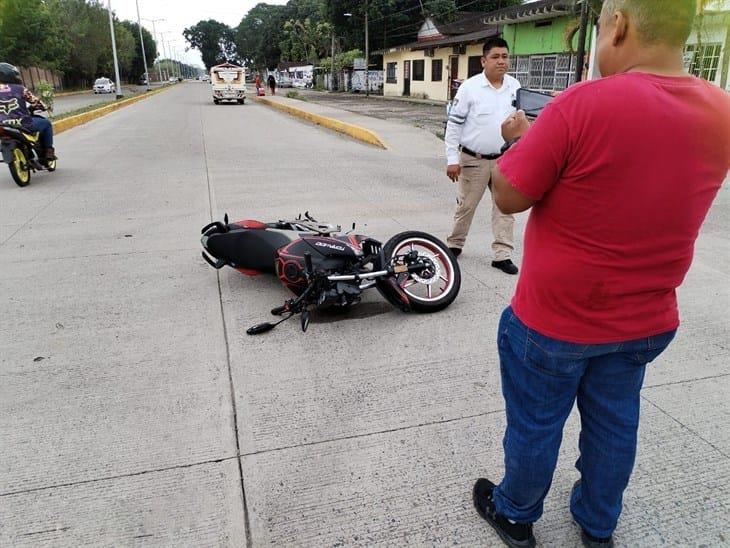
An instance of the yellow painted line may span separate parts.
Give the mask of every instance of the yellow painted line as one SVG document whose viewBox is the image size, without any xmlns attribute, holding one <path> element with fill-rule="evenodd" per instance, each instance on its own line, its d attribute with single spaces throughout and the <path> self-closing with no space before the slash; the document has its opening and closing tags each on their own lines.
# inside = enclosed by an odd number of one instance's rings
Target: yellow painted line
<svg viewBox="0 0 730 548">
<path fill-rule="evenodd" d="M 96 109 L 53 122 L 53 128 L 54 134 L 57 134 L 113 112 L 127 106 L 157 94 L 170 88 L 173 86 L 166 86 L 156 90 L 145 92 L 130 98 L 121 100 L 107 105 L 102 106 Z"/>
<path fill-rule="evenodd" d="M 384 140 L 375 132 L 366 128 L 321 115 L 313 113 L 276 101 L 263 97 L 255 97 L 258 101 L 280 110 L 322 126 L 347 135 L 363 142 L 377 146 L 383 149 L 388 149 Z"/>
</svg>

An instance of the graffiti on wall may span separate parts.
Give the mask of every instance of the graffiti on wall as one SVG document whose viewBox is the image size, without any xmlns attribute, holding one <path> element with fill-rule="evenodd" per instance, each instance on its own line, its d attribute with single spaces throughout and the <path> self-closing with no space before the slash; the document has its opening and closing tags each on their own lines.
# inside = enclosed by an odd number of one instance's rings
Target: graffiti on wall
<svg viewBox="0 0 730 548">
<path fill-rule="evenodd" d="M 356 70 L 351 73 L 350 88 L 351 91 L 366 91 L 365 70 Z M 383 77 L 383 71 L 371 70 L 370 69 L 368 77 L 369 90 L 372 92 L 379 92 L 382 90 L 384 82 Z"/>
</svg>

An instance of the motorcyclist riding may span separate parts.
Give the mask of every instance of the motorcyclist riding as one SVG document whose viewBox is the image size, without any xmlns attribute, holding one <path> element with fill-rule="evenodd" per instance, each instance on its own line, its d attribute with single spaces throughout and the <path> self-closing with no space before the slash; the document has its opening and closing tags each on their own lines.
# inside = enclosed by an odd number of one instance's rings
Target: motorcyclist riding
<svg viewBox="0 0 730 548">
<path fill-rule="evenodd" d="M 46 110 L 46 105 L 29 90 L 23 86 L 19 70 L 14 66 L 8 63 L 0 62 L 0 122 L 11 120 L 17 120 L 19 125 L 26 130 L 39 133 L 40 143 L 44 153 L 41 160 L 47 162 L 56 159 L 53 143 L 53 130 L 51 122 L 45 118 L 33 115 L 32 111 L 39 110 Z"/>
</svg>

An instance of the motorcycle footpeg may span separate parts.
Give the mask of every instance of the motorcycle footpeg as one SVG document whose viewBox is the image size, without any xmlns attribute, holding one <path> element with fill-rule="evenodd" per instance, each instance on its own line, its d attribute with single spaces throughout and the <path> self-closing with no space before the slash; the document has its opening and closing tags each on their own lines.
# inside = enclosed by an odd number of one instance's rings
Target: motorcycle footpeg
<svg viewBox="0 0 730 548">
<path fill-rule="evenodd" d="M 284 313 L 288 311 L 289 309 L 288 305 L 283 305 L 274 308 L 271 310 L 271 314 L 276 316 L 280 316 Z"/>
</svg>

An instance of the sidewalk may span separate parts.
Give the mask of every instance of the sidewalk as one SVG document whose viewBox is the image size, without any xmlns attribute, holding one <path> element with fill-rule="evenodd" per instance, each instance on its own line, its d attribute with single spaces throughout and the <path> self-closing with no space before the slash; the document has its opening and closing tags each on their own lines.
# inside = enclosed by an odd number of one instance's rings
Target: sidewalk
<svg viewBox="0 0 730 548">
<path fill-rule="evenodd" d="M 305 118 L 307 114 L 313 114 L 369 130 L 380 136 L 387 150 L 394 154 L 406 156 L 413 158 L 423 158 L 444 163 L 444 143 L 432 133 L 426 130 L 398 121 L 385 120 L 306 100 L 292 99 L 279 95 L 262 97 L 267 102 L 274 102 L 300 111 L 299 117 Z"/>
</svg>

